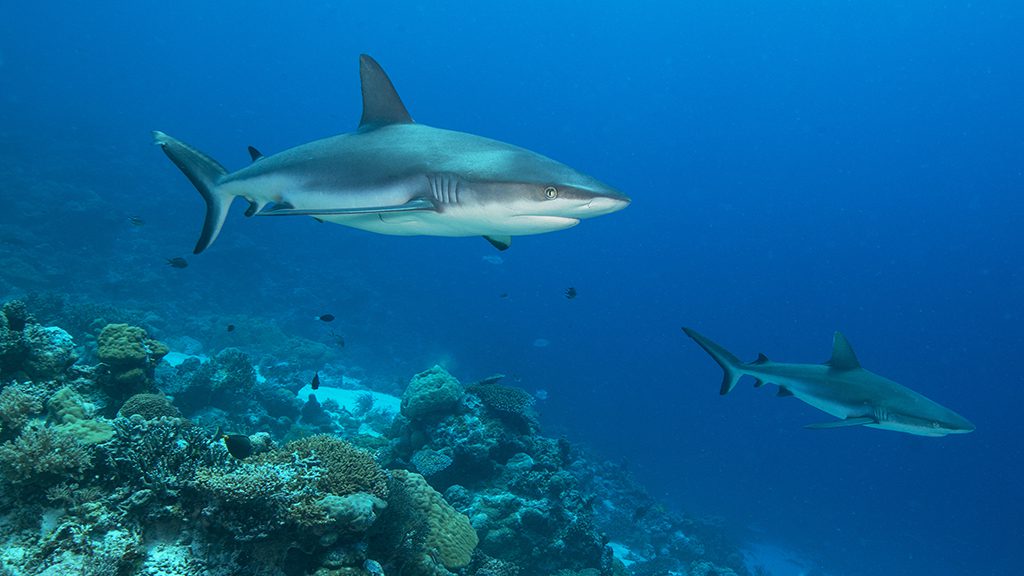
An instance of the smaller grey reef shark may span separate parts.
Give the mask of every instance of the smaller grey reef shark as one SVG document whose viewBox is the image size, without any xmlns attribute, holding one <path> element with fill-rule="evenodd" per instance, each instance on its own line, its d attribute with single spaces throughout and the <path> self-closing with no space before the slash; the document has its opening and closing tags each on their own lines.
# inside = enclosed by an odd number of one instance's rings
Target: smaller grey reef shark
<svg viewBox="0 0 1024 576">
<path fill-rule="evenodd" d="M 512 236 L 536 234 L 570 228 L 585 219 L 625 209 L 631 199 L 608 185 L 530 150 L 475 135 L 415 124 L 384 70 L 370 56 L 360 56 L 363 111 L 357 131 L 311 142 L 266 157 L 250 146 L 251 165 L 230 173 L 212 158 L 161 131 L 154 132 L 155 141 L 198 190 L 206 202 L 206 218 L 194 252 L 198 254 L 210 246 L 219 235 L 232 201 L 239 196 L 250 202 L 245 216 L 304 216 L 379 233 L 395 235 L 482 236 L 501 251 L 509 247 Z"/>
<path fill-rule="evenodd" d="M 778 385 L 778 396 L 793 396 L 812 406 L 839 419 L 806 426 L 815 429 L 863 426 L 924 436 L 939 436 L 972 432 L 976 426 L 957 413 L 904 386 L 862 368 L 846 338 L 839 331 L 834 334 L 832 357 L 824 364 L 796 364 L 772 362 L 763 353 L 753 362 L 745 363 L 722 347 L 690 328 L 683 328 L 684 332 L 706 351 L 723 369 L 724 376 L 720 392 L 723 396 L 731 391 L 743 376 L 754 377 L 756 388 L 768 383 Z"/>
</svg>

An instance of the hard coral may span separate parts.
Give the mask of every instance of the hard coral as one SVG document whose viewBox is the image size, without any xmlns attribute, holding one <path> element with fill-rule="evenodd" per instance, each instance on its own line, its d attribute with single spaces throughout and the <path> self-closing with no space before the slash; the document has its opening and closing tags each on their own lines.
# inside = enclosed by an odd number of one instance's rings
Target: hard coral
<svg viewBox="0 0 1024 576">
<path fill-rule="evenodd" d="M 357 448 L 347 442 L 336 437 L 324 434 L 318 434 L 290 442 L 276 454 L 277 458 L 291 458 L 293 454 L 301 458 L 314 457 L 325 471 L 318 483 L 323 491 L 339 495 L 344 495 L 362 492 L 386 500 L 388 495 L 388 483 L 387 476 L 377 463 L 370 452 Z"/>
<path fill-rule="evenodd" d="M 388 530 L 392 537 L 391 543 L 384 539 L 384 545 L 399 548 L 411 532 L 419 536 L 406 551 L 404 562 L 409 564 L 417 575 L 434 573 L 435 561 L 450 570 L 468 565 L 479 538 L 467 517 L 456 510 L 418 474 L 402 470 L 392 470 L 392 497 L 386 510 Z"/>
<path fill-rule="evenodd" d="M 27 354 L 22 366 L 27 375 L 33 380 L 50 380 L 58 378 L 77 360 L 74 343 L 70 334 L 58 327 L 43 327 L 36 324 L 28 324 L 23 331 L 23 336 Z"/>
<path fill-rule="evenodd" d="M 43 406 L 42 401 L 21 389 L 20 385 L 12 385 L 4 388 L 0 393 L 0 433 L 16 434 L 33 414 L 40 412 Z"/>
<path fill-rule="evenodd" d="M 534 397 L 520 388 L 510 387 L 492 383 L 472 386 L 467 391 L 479 398 L 487 408 L 496 412 L 513 415 L 524 415 L 529 408 L 534 404 Z"/>
<path fill-rule="evenodd" d="M 24 486 L 32 485 L 36 487 L 53 485 L 84 472 L 91 465 L 92 455 L 88 447 L 72 435 L 54 428 L 41 425 L 30 425 L 24 429 L 19 437 L 0 445 L 0 473 L 10 484 Z"/>
<path fill-rule="evenodd" d="M 124 417 L 130 417 L 133 415 L 138 415 L 147 420 L 151 420 L 166 416 L 167 417 L 175 418 L 180 417 L 180 413 L 163 394 L 135 394 L 127 399 L 117 414 Z"/>
<path fill-rule="evenodd" d="M 459 381 L 441 367 L 436 365 L 430 369 L 415 375 L 410 381 L 403 394 L 401 404 L 401 413 L 408 418 L 415 419 L 446 414 L 457 408 L 463 395 L 463 389 Z"/>
<path fill-rule="evenodd" d="M 97 352 L 100 362 L 107 366 L 107 374 L 102 382 L 113 397 L 123 398 L 152 388 L 155 367 L 169 351 L 166 345 L 149 337 L 144 329 L 126 324 L 107 324 L 98 335 Z"/>
</svg>

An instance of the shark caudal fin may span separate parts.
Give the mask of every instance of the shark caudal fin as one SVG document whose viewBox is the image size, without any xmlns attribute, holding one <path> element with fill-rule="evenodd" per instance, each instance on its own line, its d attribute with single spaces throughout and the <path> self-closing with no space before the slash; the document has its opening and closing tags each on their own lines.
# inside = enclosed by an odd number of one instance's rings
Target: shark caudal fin
<svg viewBox="0 0 1024 576">
<path fill-rule="evenodd" d="M 715 343 L 694 330 L 683 326 L 682 330 L 698 344 L 702 348 L 720 365 L 724 372 L 723 380 L 720 391 L 720 395 L 725 395 L 733 389 L 744 374 L 739 368 L 744 364 L 741 360 L 721 346 Z"/>
<path fill-rule="evenodd" d="M 201 194 L 206 203 L 206 215 L 200 237 L 193 252 L 197 255 L 210 246 L 217 237 L 226 218 L 233 195 L 218 191 L 218 183 L 228 173 L 218 162 L 192 147 L 160 131 L 154 131 L 155 141 L 176 166 L 181 170 Z"/>
</svg>

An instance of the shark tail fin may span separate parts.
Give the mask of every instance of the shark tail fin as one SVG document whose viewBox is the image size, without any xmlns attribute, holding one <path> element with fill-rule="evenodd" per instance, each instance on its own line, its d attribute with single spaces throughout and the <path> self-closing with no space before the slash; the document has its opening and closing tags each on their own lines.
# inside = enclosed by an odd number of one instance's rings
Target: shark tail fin
<svg viewBox="0 0 1024 576">
<path fill-rule="evenodd" d="M 702 335 L 691 328 L 683 327 L 682 330 L 698 344 L 702 348 L 720 365 L 724 372 L 723 380 L 721 385 L 720 394 L 725 395 L 733 389 L 744 374 L 740 368 L 744 364 L 741 360 L 721 346 Z"/>
<path fill-rule="evenodd" d="M 199 254 L 213 243 L 219 234 L 234 196 L 218 190 L 218 185 L 227 172 L 218 162 L 194 148 L 160 131 L 154 131 L 155 141 L 176 166 L 180 169 L 196 188 L 206 202 L 206 215 L 200 237 L 194 249 L 194 254 Z"/>
</svg>

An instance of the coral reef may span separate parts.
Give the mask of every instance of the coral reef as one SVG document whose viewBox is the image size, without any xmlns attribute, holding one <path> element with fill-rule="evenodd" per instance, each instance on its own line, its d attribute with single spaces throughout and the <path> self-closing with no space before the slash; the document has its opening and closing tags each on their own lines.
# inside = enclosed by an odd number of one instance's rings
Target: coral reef
<svg viewBox="0 0 1024 576">
<path fill-rule="evenodd" d="M 10 512 L 0 516 L 0 574 L 228 575 L 405 576 L 642 576 L 667 573 L 747 576 L 737 546 L 713 523 L 664 511 L 618 465 L 590 457 L 567 441 L 541 435 L 531 395 L 490 378 L 465 388 L 448 371 L 436 366 L 411 378 L 399 401 L 374 390 L 321 390 L 323 402 L 295 398 L 313 371 L 237 348 L 226 348 L 209 359 L 195 357 L 153 370 L 168 350 L 137 325 L 105 323 L 96 340 L 97 367 L 89 366 L 90 353 L 73 365 L 74 347 L 66 331 L 41 327 L 21 302 L 12 302 L 0 313 L 0 508 Z M 228 452 L 220 427 L 253 447 L 250 453 Z M 84 311 L 76 322 L 95 333 L 97 321 Z M 337 371 L 320 367 L 325 382 L 343 382 Z"/>
</svg>

